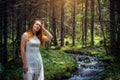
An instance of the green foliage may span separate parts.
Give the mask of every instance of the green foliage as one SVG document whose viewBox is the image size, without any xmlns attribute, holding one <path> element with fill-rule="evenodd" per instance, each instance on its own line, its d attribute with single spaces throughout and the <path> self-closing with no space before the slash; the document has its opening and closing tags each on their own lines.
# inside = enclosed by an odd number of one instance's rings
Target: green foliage
<svg viewBox="0 0 120 80">
<path fill-rule="evenodd" d="M 75 69 L 75 61 L 72 57 L 67 55 L 67 54 L 62 51 L 58 50 L 49 50 L 41 49 L 40 52 L 41 50 L 42 59 L 43 57 L 44 70 L 45 76 L 45 80 L 56 80 L 68 77 L 71 75 L 71 71 L 72 73 Z M 22 75 L 22 66 L 21 62 L 22 64 L 21 58 L 18 59 L 14 62 L 9 62 L 9 63 L 5 65 L 5 69 L 3 71 L 3 68 L 1 64 L 0 65 L 0 75 L 3 76 L 2 80 L 23 80 Z"/>
<path fill-rule="evenodd" d="M 21 63 L 22 63 L 20 58 L 18 59 L 14 60 L 16 61 L 11 61 L 6 64 L 4 64 L 4 68 L 2 73 L 1 76 L 0 80 L 23 80 L 22 77 L 22 67 Z"/>
<path fill-rule="evenodd" d="M 106 70 L 105 71 L 100 73 L 96 78 L 98 80 L 120 80 L 120 71 L 119 67 L 120 69 L 120 64 L 119 63 L 120 59 L 118 57 L 110 56 L 105 56 L 104 59 L 107 59 L 106 68 Z"/>
<path fill-rule="evenodd" d="M 43 60 L 45 72 L 45 80 L 51 80 L 55 79 L 56 80 L 60 79 L 64 77 L 69 77 L 71 73 L 75 68 L 75 62 L 73 58 L 69 56 L 65 53 L 63 51 L 55 50 L 56 51 L 51 50 L 47 51 L 45 50 L 41 50 L 42 56 L 43 56 Z"/>
</svg>

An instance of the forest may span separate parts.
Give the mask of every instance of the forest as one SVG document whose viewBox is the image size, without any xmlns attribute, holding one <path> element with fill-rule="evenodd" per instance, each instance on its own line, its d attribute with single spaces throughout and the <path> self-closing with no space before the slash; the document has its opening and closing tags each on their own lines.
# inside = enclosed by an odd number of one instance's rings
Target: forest
<svg viewBox="0 0 120 80">
<path fill-rule="evenodd" d="M 52 33 L 53 37 L 54 38 L 50 41 L 46 42 L 42 48 L 40 48 L 40 51 L 43 59 L 45 80 L 120 80 L 120 44 L 120 1 L 118 0 L 0 0 L 0 80 L 23 80 L 22 75 L 22 64 L 20 52 L 20 47 L 21 37 L 23 33 L 27 31 L 27 29 L 32 26 L 30 26 L 33 20 L 37 18 L 42 19 L 44 19 L 45 23 L 45 28 Z M 89 73 L 91 74 L 95 74 L 91 78 L 84 74 L 87 74 L 87 72 L 83 72 L 81 71 L 81 67 L 84 68 L 85 70 L 87 65 L 89 65 L 87 69 L 94 70 Z M 98 67 L 94 66 L 90 67 L 92 66 L 87 63 L 91 63 L 95 61 L 94 60 L 102 62 L 100 64 L 99 62 L 95 65 L 101 65 Z M 72 77 L 72 73 L 76 73 L 74 77 Z M 86 63 L 84 64 L 78 64 L 82 62 Z M 97 69 L 99 69 L 99 71 L 94 71 Z M 76 78 L 77 74 L 78 75 L 80 76 Z M 84 76 L 88 77 L 82 77 Z"/>
</svg>

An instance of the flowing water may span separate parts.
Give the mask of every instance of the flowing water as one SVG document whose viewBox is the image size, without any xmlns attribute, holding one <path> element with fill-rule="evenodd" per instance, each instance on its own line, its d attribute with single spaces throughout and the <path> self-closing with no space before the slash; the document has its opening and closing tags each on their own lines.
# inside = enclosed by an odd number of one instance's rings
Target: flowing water
<svg viewBox="0 0 120 80">
<path fill-rule="evenodd" d="M 77 65 L 77 71 L 73 73 L 69 79 L 63 79 L 66 80 L 95 80 L 96 75 L 101 72 L 104 71 L 105 67 L 104 68 L 104 63 L 102 61 L 98 60 L 98 57 L 96 56 L 80 55 L 81 54 L 69 54 L 75 58 Z"/>
</svg>

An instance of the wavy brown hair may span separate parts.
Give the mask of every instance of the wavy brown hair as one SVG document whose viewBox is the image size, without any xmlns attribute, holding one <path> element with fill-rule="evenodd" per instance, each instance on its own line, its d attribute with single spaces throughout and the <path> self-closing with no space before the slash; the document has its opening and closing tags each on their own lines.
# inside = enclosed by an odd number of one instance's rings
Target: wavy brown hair
<svg viewBox="0 0 120 80">
<path fill-rule="evenodd" d="M 43 21 L 39 19 L 35 19 L 32 23 L 31 27 L 27 30 L 28 38 L 28 40 L 31 40 L 32 39 L 34 35 L 33 30 L 33 26 L 37 20 L 38 21 L 42 23 L 41 24 L 42 27 L 44 23 L 41 22 Z M 41 43 L 40 47 L 42 47 L 44 43 L 44 37 L 43 39 L 44 33 L 44 32 L 41 26 L 40 30 L 36 33 L 36 37 L 37 36 Z"/>
</svg>

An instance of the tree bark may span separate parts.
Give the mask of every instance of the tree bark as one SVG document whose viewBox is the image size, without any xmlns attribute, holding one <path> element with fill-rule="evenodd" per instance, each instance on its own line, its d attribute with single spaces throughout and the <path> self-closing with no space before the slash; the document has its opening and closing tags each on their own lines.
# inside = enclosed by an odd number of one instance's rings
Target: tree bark
<svg viewBox="0 0 120 80">
<path fill-rule="evenodd" d="M 100 0 L 98 0 L 99 10 L 99 20 L 101 27 L 101 29 L 103 37 L 104 46 L 106 53 L 108 53 L 106 43 L 106 39 L 104 31 L 103 25 L 101 21 L 101 15 L 102 17 L 101 12 L 102 14 L 101 9 Z"/>
<path fill-rule="evenodd" d="M 2 25 L 3 21 L 3 5 L 1 0 L 0 7 L 0 12 L 1 10 L 0 15 L 0 33 L 1 31 L 0 36 L 0 62 L 4 61 L 3 60 L 3 55 L 2 57 L 3 53 L 3 46 L 2 48 L 3 44 L 3 37 L 2 39 L 3 33 L 3 26 L 2 28 L 3 24 Z"/>
<path fill-rule="evenodd" d="M 52 5 L 51 4 L 52 8 L 52 24 L 53 32 L 54 42 L 53 40 L 54 46 L 57 46 L 58 45 L 57 41 L 56 30 L 56 24 L 55 11 L 55 0 L 51 0 L 52 2 L 51 1 Z"/>
<path fill-rule="evenodd" d="M 75 44 L 75 35 L 76 37 L 75 31 L 76 33 L 75 29 L 76 23 L 74 22 L 76 22 L 75 18 L 76 10 L 76 0 L 74 0 L 74 4 L 73 11 L 73 28 L 72 41 L 72 46 L 76 45 Z"/>
<path fill-rule="evenodd" d="M 85 44 L 84 40 L 85 42 L 85 38 L 84 25 L 84 13 L 83 15 L 84 11 L 84 4 L 83 6 L 84 2 L 83 4 L 84 1 L 82 0 L 82 16 L 83 14 L 82 21 L 82 30 L 81 28 L 82 32 L 82 46 L 83 48 Z"/>
<path fill-rule="evenodd" d="M 64 1 L 62 1 L 61 4 L 61 46 L 64 46 L 64 34 L 65 36 L 64 31 Z"/>
<path fill-rule="evenodd" d="M 8 1 L 4 0 L 3 7 L 3 11 L 4 9 L 3 14 L 3 28 L 4 26 L 3 31 L 3 35 L 4 33 L 3 40 L 4 38 L 3 45 L 3 63 L 6 64 L 7 62 L 7 54 L 8 56 L 7 47 L 7 31 L 8 33 L 7 28 L 7 2 Z"/>
<path fill-rule="evenodd" d="M 116 0 L 116 5 L 117 17 L 117 22 L 116 20 L 117 24 L 117 46 L 116 44 L 117 48 L 116 47 L 117 53 L 116 51 L 117 54 L 115 55 L 120 56 L 120 50 L 119 52 L 120 48 L 120 3 L 119 5 L 120 1 L 120 0 Z"/>
<path fill-rule="evenodd" d="M 87 19 L 88 15 L 87 16 L 88 12 L 88 0 L 85 0 L 85 21 L 84 26 L 85 24 L 84 28 L 85 26 L 85 46 L 87 46 L 87 29 L 88 17 Z"/>
<path fill-rule="evenodd" d="M 91 0 L 91 47 L 95 46 L 94 45 L 94 0 Z"/>
<path fill-rule="evenodd" d="M 110 0 L 110 32 L 111 46 L 111 54 L 116 54 L 116 41 L 115 37 L 116 39 L 115 34 L 116 30 L 115 29 L 115 11 L 114 13 L 115 9 L 115 1 L 114 0 Z"/>
</svg>

